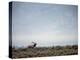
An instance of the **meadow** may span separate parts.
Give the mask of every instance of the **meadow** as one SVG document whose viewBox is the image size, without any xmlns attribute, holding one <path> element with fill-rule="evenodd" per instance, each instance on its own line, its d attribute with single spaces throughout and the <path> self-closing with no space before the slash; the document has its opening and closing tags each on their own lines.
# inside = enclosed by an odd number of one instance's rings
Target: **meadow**
<svg viewBox="0 0 80 60">
<path fill-rule="evenodd" d="M 12 48 L 12 58 L 24 58 L 37 57 L 41 57 L 54 56 L 59 56 L 72 55 L 77 55 L 78 53 L 78 46 L 76 45 L 68 46 L 70 45 L 66 46 L 60 46 L 46 47 L 42 47 L 28 48 L 17 48 L 19 49 Z"/>
</svg>

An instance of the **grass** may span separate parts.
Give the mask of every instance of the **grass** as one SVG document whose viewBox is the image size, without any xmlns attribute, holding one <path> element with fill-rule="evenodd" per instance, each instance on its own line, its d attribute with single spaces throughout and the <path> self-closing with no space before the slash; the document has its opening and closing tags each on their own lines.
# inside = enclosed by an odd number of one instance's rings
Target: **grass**
<svg viewBox="0 0 80 60">
<path fill-rule="evenodd" d="M 77 45 L 73 45 L 71 46 L 62 46 L 48 47 L 43 47 L 29 48 L 20 48 L 18 49 L 12 48 L 12 58 L 25 58 L 34 57 L 38 57 L 51 56 L 56 56 L 69 55 L 77 55 L 78 53 L 78 46 Z"/>
</svg>

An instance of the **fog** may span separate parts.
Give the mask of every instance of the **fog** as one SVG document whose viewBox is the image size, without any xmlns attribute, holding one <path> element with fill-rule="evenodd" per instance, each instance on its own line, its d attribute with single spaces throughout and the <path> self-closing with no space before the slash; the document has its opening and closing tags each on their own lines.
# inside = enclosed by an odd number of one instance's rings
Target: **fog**
<svg viewBox="0 0 80 60">
<path fill-rule="evenodd" d="M 77 18 L 78 12 L 78 7 L 74 5 L 65 5 L 49 4 L 44 4 L 32 3 L 16 2 L 11 3 L 13 4 L 12 9 L 12 46 L 15 47 L 26 47 L 31 44 L 33 43 L 31 42 L 35 42 L 37 43 L 37 47 L 48 47 L 60 45 L 61 46 L 67 45 L 71 45 L 78 44 L 78 16 Z"/>
</svg>

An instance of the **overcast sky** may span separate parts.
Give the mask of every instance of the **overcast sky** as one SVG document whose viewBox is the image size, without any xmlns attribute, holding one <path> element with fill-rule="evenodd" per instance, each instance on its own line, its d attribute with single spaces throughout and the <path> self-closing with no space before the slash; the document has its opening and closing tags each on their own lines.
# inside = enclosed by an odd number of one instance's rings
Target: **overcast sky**
<svg viewBox="0 0 80 60">
<path fill-rule="evenodd" d="M 33 41 L 37 43 L 37 47 L 46 47 L 56 45 L 54 46 L 59 45 L 69 45 L 78 44 L 78 37 L 77 39 L 78 33 L 78 25 L 77 27 L 78 23 L 78 17 L 77 19 L 78 10 L 77 12 L 78 8 L 78 7 L 74 5 L 65 5 L 49 4 L 31 3 L 17 2 L 13 2 L 12 11 L 12 45 L 17 47 L 21 47 L 29 45 Z"/>
</svg>

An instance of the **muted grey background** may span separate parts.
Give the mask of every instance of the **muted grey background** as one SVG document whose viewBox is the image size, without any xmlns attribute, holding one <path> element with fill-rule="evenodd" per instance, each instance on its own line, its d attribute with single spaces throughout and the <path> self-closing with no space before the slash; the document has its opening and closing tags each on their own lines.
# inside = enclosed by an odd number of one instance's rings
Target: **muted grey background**
<svg viewBox="0 0 80 60">
<path fill-rule="evenodd" d="M 12 46 L 19 47 L 26 47 L 31 44 L 32 41 L 37 43 L 37 47 L 47 47 L 59 45 L 62 46 L 67 45 L 71 45 L 78 44 L 78 16 L 77 18 L 78 12 L 78 7 L 74 5 L 65 5 L 53 4 L 49 4 L 33 3 L 17 2 L 13 2 L 12 11 Z"/>
</svg>

